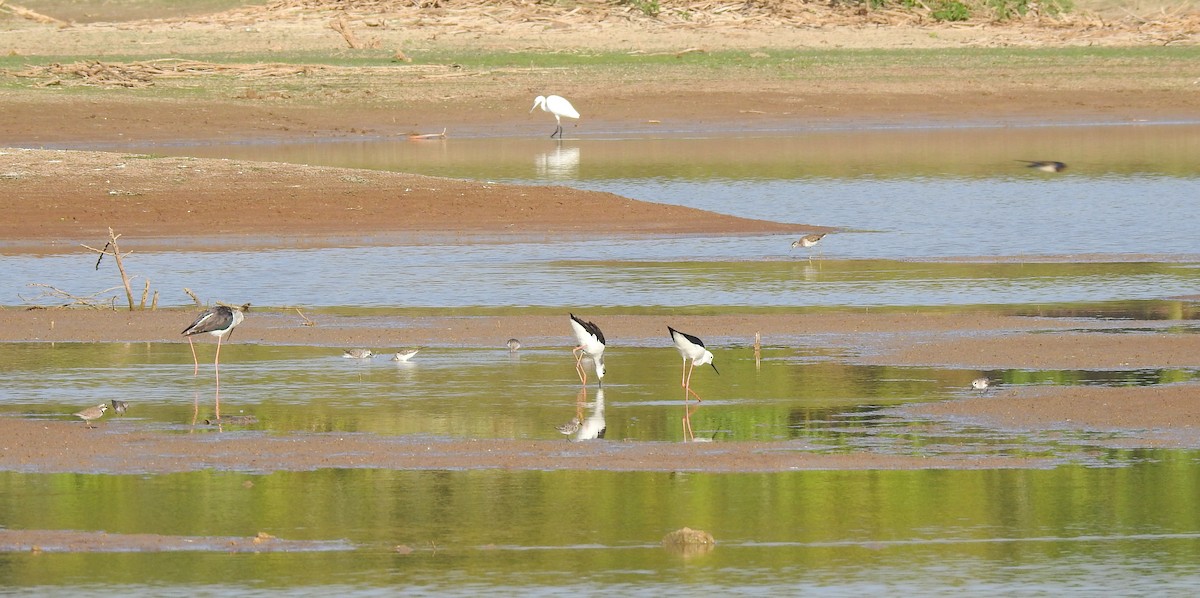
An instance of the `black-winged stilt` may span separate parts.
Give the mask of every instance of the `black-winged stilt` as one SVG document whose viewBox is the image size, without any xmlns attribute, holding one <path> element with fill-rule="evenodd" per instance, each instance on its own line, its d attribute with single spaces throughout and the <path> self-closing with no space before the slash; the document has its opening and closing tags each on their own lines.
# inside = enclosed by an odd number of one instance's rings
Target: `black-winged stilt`
<svg viewBox="0 0 1200 598">
<path fill-rule="evenodd" d="M 567 99 L 556 95 L 548 96 L 537 96 L 529 113 L 531 113 L 540 106 L 543 111 L 553 114 L 556 119 L 557 125 L 555 131 L 550 137 L 553 138 L 557 135 L 560 140 L 562 137 L 562 132 L 561 117 L 566 117 L 574 119 L 578 119 L 580 115 Z"/>
<path fill-rule="evenodd" d="M 683 358 L 684 366 L 681 385 L 685 390 L 685 401 L 689 393 L 701 402 L 701 398 L 690 388 L 690 380 L 693 368 L 697 365 L 710 365 L 718 375 L 719 371 L 713 363 L 713 354 L 705 348 L 703 341 L 697 337 L 674 329 L 668 325 L 669 333 L 677 349 Z M 687 360 L 691 360 L 690 368 Z"/>
<path fill-rule="evenodd" d="M 598 384 L 602 386 L 605 369 L 603 358 L 603 353 L 605 349 L 605 338 L 599 327 L 592 322 L 583 320 L 570 313 L 570 323 L 579 344 L 572 350 L 577 360 L 576 367 L 582 383 L 586 386 L 586 373 L 581 363 L 584 355 L 591 357 L 594 361 Z"/>
<path fill-rule="evenodd" d="M 1060 161 L 1044 161 L 1016 160 L 1019 162 L 1025 163 L 1027 167 L 1041 171 L 1055 173 L 1064 171 L 1067 167 L 1067 165 Z"/>
<path fill-rule="evenodd" d="M 216 337 L 218 341 L 214 362 L 216 389 L 216 418 L 220 419 L 219 400 L 219 354 L 223 338 L 244 320 L 244 312 L 249 310 L 251 304 L 247 303 L 238 307 L 219 305 L 208 309 L 199 315 L 193 323 L 183 330 L 182 334 L 188 338 L 192 352 L 195 366 L 194 375 L 198 372 L 198 362 L 191 336 L 198 334 L 207 333 Z"/>
<path fill-rule="evenodd" d="M 690 421 L 690 417 L 694 409 L 689 409 L 687 402 L 689 393 L 698 400 L 695 409 L 699 409 L 699 404 L 702 400 L 699 395 L 690 389 L 690 379 L 695 365 L 711 365 L 719 376 L 719 372 L 713 363 L 713 354 L 705 348 L 703 341 L 697 337 L 674 329 L 668 325 L 668 330 L 673 341 L 683 360 L 683 373 L 680 385 L 685 389 L 684 400 L 685 413 L 682 419 L 684 428 L 685 440 L 690 441 L 695 440 Z M 689 368 L 688 362 L 689 358 L 691 363 Z"/>
<path fill-rule="evenodd" d="M 91 421 L 98 419 L 103 416 L 108 407 L 107 404 L 102 403 L 96 406 L 91 407 L 75 413 L 73 415 L 82 419 L 85 423 L 85 427 L 91 428 Z"/>
</svg>

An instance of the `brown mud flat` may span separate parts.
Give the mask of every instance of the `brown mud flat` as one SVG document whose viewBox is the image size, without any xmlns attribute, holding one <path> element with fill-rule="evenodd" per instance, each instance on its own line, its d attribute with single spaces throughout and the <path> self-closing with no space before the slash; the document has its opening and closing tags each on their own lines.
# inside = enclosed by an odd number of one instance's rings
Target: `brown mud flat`
<svg viewBox="0 0 1200 598">
<path fill-rule="evenodd" d="M 482 235 L 562 236 L 600 231 L 607 235 L 698 234 L 715 235 L 825 231 L 831 228 L 746 219 L 689 208 L 644 202 L 610 194 L 555 186 L 521 186 L 366 170 L 212 159 L 164 158 L 116 153 L 0 148 L 1 187 L 12 200 L 0 204 L 0 236 L 8 247 L 60 249 L 71 239 L 104 243 L 109 228 L 144 247 L 177 245 L 186 237 L 190 248 L 273 245 L 285 242 L 311 247 L 326 246 L 350 236 L 358 242 L 383 242 L 397 235 L 450 236 L 467 241 Z"/>
</svg>

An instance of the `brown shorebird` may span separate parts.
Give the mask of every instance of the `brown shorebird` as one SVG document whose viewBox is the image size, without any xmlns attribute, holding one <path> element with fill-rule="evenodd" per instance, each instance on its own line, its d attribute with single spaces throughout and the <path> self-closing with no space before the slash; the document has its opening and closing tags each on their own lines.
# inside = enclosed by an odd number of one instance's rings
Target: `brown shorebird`
<svg viewBox="0 0 1200 598">
<path fill-rule="evenodd" d="M 374 354 L 370 349 L 355 348 L 353 349 L 344 350 L 343 356 L 344 358 L 359 359 L 370 359 Z"/>
<path fill-rule="evenodd" d="M 1067 165 L 1060 161 L 1042 161 L 1018 160 L 1016 161 L 1025 163 L 1027 167 L 1041 171 L 1054 173 L 1061 172 L 1067 169 Z"/>
<path fill-rule="evenodd" d="M 518 351 L 521 347 L 521 343 L 518 339 L 514 338 L 510 338 L 506 343 L 509 352 L 514 352 Z"/>
<path fill-rule="evenodd" d="M 989 389 L 994 385 L 987 377 L 980 377 L 973 380 L 971 384 L 972 388 L 979 391 L 981 395 L 986 394 Z"/>
<path fill-rule="evenodd" d="M 812 234 L 806 235 L 795 241 L 790 245 L 793 249 L 798 247 L 812 250 L 811 249 L 819 243 L 827 233 L 816 233 Z M 812 256 L 811 250 L 808 257 L 811 262 Z"/>
<path fill-rule="evenodd" d="M 96 406 L 91 407 L 75 413 L 73 415 L 85 420 L 85 427 L 91 428 L 91 421 L 101 418 L 108 408 L 107 404 L 102 403 Z"/>
<path fill-rule="evenodd" d="M 127 408 L 127 404 L 125 401 L 115 400 L 115 399 L 110 401 L 112 409 L 114 410 L 114 412 L 120 415 L 125 415 Z"/>
</svg>

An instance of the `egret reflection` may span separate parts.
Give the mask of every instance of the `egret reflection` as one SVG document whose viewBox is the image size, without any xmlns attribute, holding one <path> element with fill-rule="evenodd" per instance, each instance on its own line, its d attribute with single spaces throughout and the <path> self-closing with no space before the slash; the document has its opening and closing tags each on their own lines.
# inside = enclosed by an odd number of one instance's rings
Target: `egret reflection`
<svg viewBox="0 0 1200 598">
<path fill-rule="evenodd" d="M 578 178 L 581 151 L 579 147 L 564 147 L 560 145 L 549 151 L 535 155 L 535 167 L 538 177 L 555 180 L 573 180 Z"/>
</svg>

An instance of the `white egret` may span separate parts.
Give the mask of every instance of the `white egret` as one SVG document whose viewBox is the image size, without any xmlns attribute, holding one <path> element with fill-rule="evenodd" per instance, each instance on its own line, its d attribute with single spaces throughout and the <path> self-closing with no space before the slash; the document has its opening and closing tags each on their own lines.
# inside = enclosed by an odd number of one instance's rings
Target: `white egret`
<svg viewBox="0 0 1200 598">
<path fill-rule="evenodd" d="M 553 138 L 557 135 L 560 140 L 562 137 L 562 132 L 561 117 L 565 117 L 577 119 L 581 116 L 568 100 L 560 96 L 554 95 L 548 96 L 537 96 L 529 113 L 531 113 L 540 106 L 543 111 L 553 114 L 556 119 L 557 126 L 555 132 L 549 137 Z"/>
</svg>

